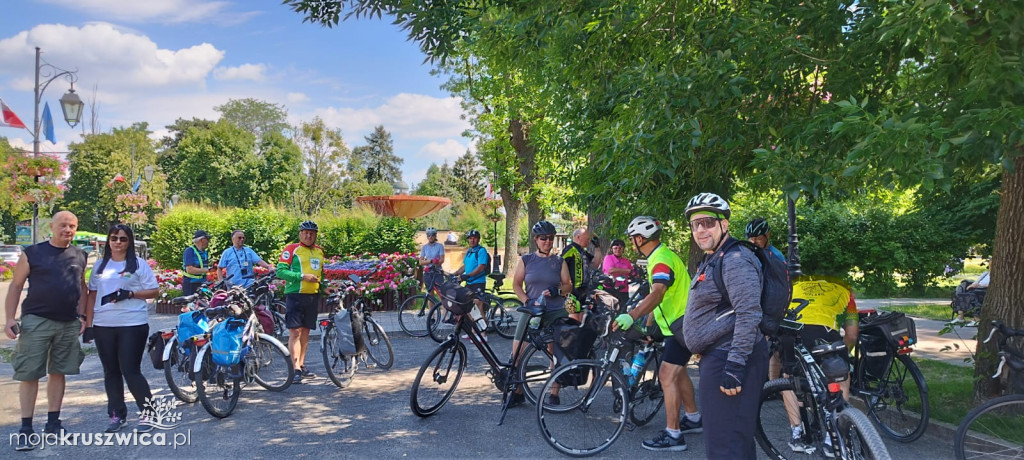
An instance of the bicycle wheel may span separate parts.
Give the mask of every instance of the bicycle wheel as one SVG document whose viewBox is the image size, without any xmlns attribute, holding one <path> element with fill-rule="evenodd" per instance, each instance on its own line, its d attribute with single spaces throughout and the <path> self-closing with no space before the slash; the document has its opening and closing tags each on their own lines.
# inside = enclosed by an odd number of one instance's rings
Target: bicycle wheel
<svg viewBox="0 0 1024 460">
<path fill-rule="evenodd" d="M 164 346 L 171 347 L 168 360 L 164 361 L 164 374 L 171 392 L 181 401 L 187 403 L 193 403 L 197 401 L 196 383 L 193 378 L 193 362 L 190 357 L 195 356 L 196 350 L 190 341 L 186 347 L 179 347 L 176 336 Z"/>
<path fill-rule="evenodd" d="M 427 325 L 427 329 L 431 338 L 439 343 L 444 342 L 450 334 L 455 333 L 456 323 L 454 315 L 438 303 L 433 306 L 428 314 Z"/>
<path fill-rule="evenodd" d="M 393 348 L 389 338 L 385 331 L 376 321 L 371 318 L 364 322 L 363 339 L 369 356 L 381 369 L 386 370 L 391 368 L 394 362 Z"/>
<path fill-rule="evenodd" d="M 770 459 L 822 459 L 826 457 L 821 446 L 823 439 L 817 408 L 810 394 L 802 393 L 803 397 L 798 399 L 792 392 L 797 381 L 792 378 L 781 378 L 766 382 L 762 391 L 755 439 Z M 794 415 L 804 427 L 803 443 L 811 448 L 811 452 L 796 449 L 800 446 L 791 446 L 792 434 L 792 423 L 787 412 L 784 401 L 785 397 L 791 398 L 798 412 Z"/>
<path fill-rule="evenodd" d="M 232 366 L 222 366 L 215 364 L 212 360 L 212 354 L 207 350 L 202 359 L 202 364 L 200 375 L 196 377 L 198 399 L 209 414 L 219 418 L 224 418 L 230 415 L 236 407 L 241 390 L 240 384 L 241 378 L 241 372 L 235 371 L 237 375 L 230 375 Z"/>
<path fill-rule="evenodd" d="M 648 358 L 642 369 L 635 387 L 631 388 L 630 420 L 637 426 L 643 426 L 652 420 L 658 413 L 664 402 L 664 394 L 661 387 L 658 372 L 659 374 L 660 359 L 652 359 Z"/>
<path fill-rule="evenodd" d="M 287 353 L 283 346 L 262 338 L 257 337 L 252 350 L 246 358 L 254 367 L 254 378 L 259 385 L 271 391 L 283 391 L 291 385 L 294 371 L 294 362 Z"/>
<path fill-rule="evenodd" d="M 466 358 L 467 354 L 465 345 L 457 341 L 452 341 L 439 347 L 433 352 L 419 369 L 413 384 L 410 396 L 410 407 L 414 414 L 420 417 L 427 417 L 433 415 L 443 407 L 453 394 L 460 381 L 466 366 Z"/>
<path fill-rule="evenodd" d="M 287 330 L 284 313 L 286 310 L 286 305 L 284 301 L 278 300 L 274 300 L 270 311 L 274 321 L 274 329 L 273 334 L 277 339 L 284 339 L 287 335 Z"/>
<path fill-rule="evenodd" d="M 503 299 L 498 303 L 494 304 L 488 312 L 488 323 L 501 337 L 512 340 L 518 321 L 519 314 L 515 310 L 523 304 L 517 300 L 507 299 Z"/>
<path fill-rule="evenodd" d="M 332 324 L 326 327 L 321 344 L 321 352 L 325 368 L 329 378 L 334 384 L 340 388 L 344 389 L 352 382 L 356 369 L 356 356 L 347 356 L 341 353 L 337 346 L 338 332 L 336 328 Z"/>
<path fill-rule="evenodd" d="M 1024 459 L 1024 395 L 1008 395 L 988 401 L 969 412 L 958 427 L 954 441 L 954 452 L 959 460 L 984 458 L 989 459 Z"/>
<path fill-rule="evenodd" d="M 602 378 L 595 378 L 603 373 L 601 360 L 583 360 L 571 362 L 556 369 L 541 389 L 542 394 L 549 394 L 557 383 L 560 388 L 558 394 L 560 401 L 554 405 L 547 402 L 537 404 L 538 425 L 543 438 L 556 450 L 563 454 L 575 457 L 591 456 L 601 452 L 613 444 L 621 433 L 626 424 L 628 404 L 628 387 L 623 377 L 618 372 L 609 372 Z M 570 380 L 579 385 L 568 386 L 563 384 Z"/>
<path fill-rule="evenodd" d="M 437 302 L 430 296 L 426 294 L 420 294 L 409 297 L 405 300 L 399 308 L 398 313 L 398 319 L 400 327 L 404 332 L 413 337 L 424 337 L 428 335 L 427 322 L 428 314 L 433 307 Z"/>
<path fill-rule="evenodd" d="M 838 413 L 836 420 L 836 428 L 842 440 L 842 446 L 847 451 L 837 456 L 841 458 L 874 459 L 889 459 L 890 455 L 880 435 L 866 415 L 857 409 L 848 407 Z"/>
<path fill-rule="evenodd" d="M 523 346 L 523 350 L 517 368 L 517 375 L 527 401 L 532 404 L 537 403 L 537 395 L 541 394 L 540 389 L 549 378 L 551 372 L 555 367 L 555 358 L 545 345 L 539 349 L 529 342 L 525 342 Z M 549 338 L 544 343 L 551 343 Z"/>
<path fill-rule="evenodd" d="M 867 383 L 878 387 L 874 390 L 864 394 L 868 415 L 884 435 L 901 442 L 910 442 L 919 438 L 927 427 L 930 409 L 927 388 L 924 377 L 915 363 L 907 355 L 897 355 L 884 379 Z"/>
</svg>

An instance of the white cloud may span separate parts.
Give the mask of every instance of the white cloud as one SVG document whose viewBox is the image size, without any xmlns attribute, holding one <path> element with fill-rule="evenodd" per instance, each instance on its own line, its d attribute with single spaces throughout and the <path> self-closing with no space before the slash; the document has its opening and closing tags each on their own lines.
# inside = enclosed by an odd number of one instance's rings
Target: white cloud
<svg viewBox="0 0 1024 460">
<path fill-rule="evenodd" d="M 40 143 L 40 153 L 53 155 L 55 154 L 61 158 L 64 158 L 65 152 L 68 152 L 68 142 L 58 139 L 57 145 L 43 139 Z M 14 148 L 29 152 L 33 151 L 32 138 L 24 139 L 17 137 L 12 137 L 8 139 L 9 144 Z"/>
<path fill-rule="evenodd" d="M 467 147 L 461 143 L 453 139 L 448 139 L 441 143 L 435 141 L 429 142 L 422 147 L 417 154 L 418 158 L 435 163 L 441 164 L 447 159 L 449 164 L 453 164 L 455 159 L 463 155 L 467 151 Z"/>
<path fill-rule="evenodd" d="M 313 115 L 320 116 L 330 126 L 340 127 L 345 133 L 369 133 L 379 124 L 394 135 L 410 139 L 430 139 L 459 137 L 471 125 L 460 118 L 463 112 L 458 98 L 440 98 L 418 94 L 401 93 L 392 97 L 380 106 L 369 108 L 330 107 L 325 109 L 317 109 Z"/>
<path fill-rule="evenodd" d="M 265 73 L 268 66 L 261 64 L 247 64 L 249 63 L 234 67 L 219 67 L 213 70 L 214 79 L 223 80 L 241 80 L 264 81 L 266 77 Z"/>
<path fill-rule="evenodd" d="M 0 41 L 0 74 L 18 72 L 11 85 L 19 89 L 32 91 L 34 47 L 41 47 L 46 61 L 58 66 L 78 70 L 79 88 L 89 88 L 96 82 L 100 87 L 117 89 L 178 86 L 203 86 L 207 77 L 225 55 L 208 42 L 176 50 L 162 49 L 146 36 L 124 30 L 107 23 L 91 23 L 80 28 L 58 24 L 39 25 Z"/>
<path fill-rule="evenodd" d="M 298 92 L 290 92 L 286 94 L 286 99 L 289 103 L 296 104 L 303 103 L 309 101 L 311 98 L 304 93 Z"/>
<path fill-rule="evenodd" d="M 238 13 L 227 11 L 232 3 L 224 1 L 192 0 L 134 0 L 130 1 L 118 0 L 42 0 L 48 3 L 98 16 L 121 21 L 170 23 L 199 22 L 236 24 L 244 21 L 259 13 L 255 12 Z"/>
</svg>

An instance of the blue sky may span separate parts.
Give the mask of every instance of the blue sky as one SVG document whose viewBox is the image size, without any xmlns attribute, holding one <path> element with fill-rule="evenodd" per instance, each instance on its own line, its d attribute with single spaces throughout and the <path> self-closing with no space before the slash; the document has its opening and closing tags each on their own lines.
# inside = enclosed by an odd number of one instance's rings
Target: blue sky
<svg viewBox="0 0 1024 460">
<path fill-rule="evenodd" d="M 303 22 L 301 17 L 276 0 L 22 0 L 6 3 L 0 27 L 0 96 L 28 126 L 33 117 L 34 46 L 42 47 L 44 60 L 61 68 L 79 69 L 76 90 L 88 104 L 95 85 L 101 131 L 146 120 L 158 138 L 167 131 L 163 128 L 178 118 L 218 118 L 213 108 L 232 98 L 251 97 L 285 105 L 293 125 L 320 115 L 331 128 L 340 128 L 349 147 L 362 144 L 375 125 L 382 125 L 393 134 L 396 154 L 404 158 L 403 177 L 409 184 L 421 181 L 430 162 L 452 161 L 466 151 L 471 142 L 460 135 L 469 125 L 461 119 L 460 103 L 438 87 L 444 82 L 432 75 L 415 43 L 406 41 L 405 34 L 387 20 L 351 20 L 331 30 Z M 57 101 L 68 88 L 66 80 L 54 80 L 43 96 L 53 110 L 58 144 L 43 143 L 42 151 L 66 151 L 69 143 L 79 140 L 82 126 L 72 129 L 63 120 Z M 0 128 L 0 133 L 17 146 L 31 147 L 31 135 L 25 130 Z"/>
</svg>

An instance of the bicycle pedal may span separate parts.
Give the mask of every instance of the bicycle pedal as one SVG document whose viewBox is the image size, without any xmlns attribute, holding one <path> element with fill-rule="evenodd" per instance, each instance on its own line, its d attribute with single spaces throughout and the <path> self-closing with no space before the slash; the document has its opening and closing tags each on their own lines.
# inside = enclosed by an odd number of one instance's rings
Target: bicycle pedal
<svg viewBox="0 0 1024 460">
<path fill-rule="evenodd" d="M 637 427 L 636 425 L 631 422 L 627 422 L 624 427 L 626 430 L 631 432 L 635 430 Z"/>
</svg>

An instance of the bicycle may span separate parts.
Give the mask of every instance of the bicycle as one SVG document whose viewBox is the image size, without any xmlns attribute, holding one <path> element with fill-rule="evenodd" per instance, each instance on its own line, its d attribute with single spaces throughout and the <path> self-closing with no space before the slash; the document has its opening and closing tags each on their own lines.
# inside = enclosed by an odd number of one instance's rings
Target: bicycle
<svg viewBox="0 0 1024 460">
<path fill-rule="evenodd" d="M 481 329 L 487 332 L 494 331 L 504 338 L 512 339 L 518 323 L 517 315 L 511 314 L 508 310 L 514 310 L 523 304 L 517 299 L 502 298 L 499 289 L 504 278 L 502 273 L 492 273 L 488 275 L 494 282 L 493 293 L 485 291 L 476 292 L 477 298 L 483 302 L 486 317 L 476 319 L 482 323 Z M 438 343 L 443 342 L 447 336 L 453 332 L 455 328 L 454 315 L 438 303 L 433 306 L 427 316 L 427 328 L 429 336 Z"/>
<path fill-rule="evenodd" d="M 929 422 L 930 404 L 927 384 L 921 371 L 909 356 L 917 342 L 914 320 L 901 313 L 886 312 L 879 314 L 865 315 L 861 320 L 851 377 L 850 394 L 864 401 L 868 417 L 885 436 L 901 442 L 911 442 L 923 435 Z"/>
<path fill-rule="evenodd" d="M 848 405 L 843 397 L 840 383 L 849 374 L 848 351 L 843 342 L 818 345 L 808 350 L 800 338 L 800 331 L 804 325 L 793 320 L 792 314 L 782 321 L 778 334 L 794 337 L 797 366 L 796 375 L 767 381 L 763 387 L 755 437 L 764 452 L 773 459 L 804 458 L 809 454 L 803 451 L 795 452 L 787 445 L 792 438 L 791 427 L 796 420 L 791 420 L 785 406 L 787 398 L 797 408 L 800 423 L 803 428 L 803 440 L 812 446 L 810 452 L 843 459 L 889 459 L 889 454 L 878 432 L 864 413 Z"/>
<path fill-rule="evenodd" d="M 227 321 L 244 321 L 238 362 L 230 365 L 219 364 L 214 361 L 212 346 L 213 332 L 209 332 L 196 339 L 194 345 L 198 348 L 193 369 L 198 399 L 210 414 L 219 418 L 227 417 L 235 410 L 242 387 L 254 382 L 268 390 L 277 392 L 285 390 L 291 385 L 294 365 L 287 348 L 272 336 L 264 333 L 256 315 L 252 301 L 245 293 L 243 288 L 235 288 L 230 291 L 228 304 L 223 307 L 210 308 L 204 312 L 207 317 L 219 317 Z"/>
<path fill-rule="evenodd" d="M 196 387 L 192 370 L 194 357 L 197 349 L 194 344 L 194 338 L 208 332 L 212 324 L 203 325 L 197 318 L 191 322 L 198 328 L 185 332 L 180 319 L 179 326 L 170 331 L 162 332 L 162 337 L 166 341 L 162 358 L 165 378 L 172 393 L 181 401 L 187 403 L 193 403 L 197 401 Z M 203 315 L 200 310 L 206 309 L 208 305 L 207 299 L 201 299 L 199 293 L 175 298 L 170 301 L 174 305 L 187 305 L 187 310 Z M 207 318 L 203 317 L 204 323 Z"/>
<path fill-rule="evenodd" d="M 969 412 L 959 425 L 954 438 L 954 452 L 959 460 L 978 458 L 1009 458 L 1020 459 L 1024 458 L 1024 394 L 1010 394 L 987 401 Z M 1006 325 L 999 321 L 992 321 L 992 328 L 984 343 L 991 341 L 997 330 L 1001 336 L 998 343 L 998 354 L 1000 361 L 996 372 L 991 378 L 1000 378 L 1007 363 L 1014 372 L 1024 372 L 1024 354 L 1009 345 L 1009 340 L 1014 337 L 1024 337 L 1024 329 L 1015 329 Z"/>
<path fill-rule="evenodd" d="M 665 402 L 658 375 L 661 363 L 662 343 L 643 344 L 643 333 L 636 328 L 602 335 L 608 337 L 609 346 L 601 359 L 571 361 L 555 369 L 546 382 L 540 394 L 549 393 L 557 384 L 560 388 L 558 404 L 544 403 L 537 405 L 537 420 L 543 438 L 558 452 L 575 457 L 596 455 L 611 446 L 625 428 L 630 431 L 651 421 Z M 638 352 L 647 357 L 642 367 L 633 372 L 629 365 Z"/>
<path fill-rule="evenodd" d="M 555 360 L 547 345 L 553 342 L 552 327 L 542 329 L 526 328 L 520 346 L 513 351 L 508 361 L 501 360 L 483 338 L 479 321 L 471 320 L 469 311 L 476 308 L 469 289 L 450 282 L 441 289 L 448 295 L 442 297 L 442 305 L 454 314 L 455 329 L 427 359 L 417 373 L 410 393 L 410 407 L 413 413 L 420 417 L 428 417 L 437 413 L 449 400 L 458 386 L 466 367 L 467 353 L 466 345 L 461 342 L 455 330 L 465 333 L 487 362 L 489 368 L 486 374 L 498 390 L 502 391 L 502 403 L 501 414 L 498 424 L 502 424 L 516 388 L 521 388 L 526 400 L 532 404 L 538 400 L 537 387 L 547 380 Z M 540 306 L 518 307 L 517 312 L 528 314 L 531 318 L 540 317 L 543 312 Z"/>
<path fill-rule="evenodd" d="M 441 272 L 443 282 L 435 283 L 428 292 L 411 296 L 404 301 L 398 310 L 399 325 L 404 332 L 413 337 L 425 337 L 429 334 L 428 327 L 428 314 L 439 302 L 438 300 L 440 296 L 439 288 L 442 284 L 447 283 L 454 279 L 454 275 L 445 272 Z"/>
<path fill-rule="evenodd" d="M 327 303 L 334 313 L 319 321 L 321 332 L 321 341 L 320 348 L 325 368 L 331 381 L 340 388 L 346 388 L 351 382 L 357 369 L 357 357 L 366 365 L 368 356 L 382 370 L 390 369 L 394 362 L 393 348 L 389 338 L 383 328 L 372 316 L 372 310 L 364 298 L 359 297 L 347 307 L 342 305 L 342 291 L 328 296 Z M 345 353 L 339 342 L 339 327 L 351 327 L 358 326 L 359 336 L 353 331 L 353 337 L 356 347 L 356 353 Z M 347 310 L 349 322 L 339 326 L 337 314 L 343 310 Z M 345 281 L 342 285 L 358 284 L 361 280 L 357 275 L 350 275 L 350 281 Z M 362 320 L 352 320 L 358 317 Z"/>
<path fill-rule="evenodd" d="M 255 305 L 262 306 L 272 317 L 274 326 L 272 331 L 265 331 L 280 339 L 286 338 L 287 332 L 285 317 L 286 305 L 283 300 L 275 298 L 270 286 L 276 278 L 275 272 L 270 272 L 256 278 L 255 282 L 247 288 L 247 292 L 253 297 L 253 301 Z"/>
</svg>

